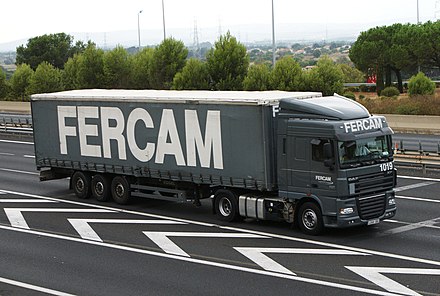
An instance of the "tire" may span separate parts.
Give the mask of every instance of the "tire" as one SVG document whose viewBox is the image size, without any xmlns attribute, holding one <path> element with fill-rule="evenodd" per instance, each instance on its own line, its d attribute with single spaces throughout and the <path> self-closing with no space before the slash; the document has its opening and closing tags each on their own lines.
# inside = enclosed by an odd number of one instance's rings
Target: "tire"
<svg viewBox="0 0 440 296">
<path fill-rule="evenodd" d="M 306 234 L 311 235 L 317 235 L 321 233 L 324 229 L 321 209 L 316 203 L 311 202 L 303 203 L 299 209 L 297 217 L 298 217 L 298 225 L 301 231 Z"/>
<path fill-rule="evenodd" d="M 102 201 L 108 201 L 110 197 L 110 183 L 107 177 L 103 175 L 99 174 L 92 176 L 91 185 L 91 190 L 92 196 L 97 199 L 95 200 Z"/>
<path fill-rule="evenodd" d="M 72 185 L 72 187 L 76 196 L 81 199 L 85 199 L 90 197 L 90 182 L 91 184 L 90 176 L 86 173 L 79 171 L 78 171 L 73 174 L 71 179 Z"/>
<path fill-rule="evenodd" d="M 219 220 L 229 222 L 236 221 L 240 217 L 239 213 L 238 202 L 237 196 L 232 192 L 228 190 L 219 190 L 215 193 L 214 202 L 215 212 Z"/>
<path fill-rule="evenodd" d="M 130 186 L 126 178 L 122 176 L 117 176 L 113 178 L 111 185 L 111 192 L 113 200 L 117 203 L 122 205 L 127 204 L 128 204 L 130 197 Z"/>
</svg>

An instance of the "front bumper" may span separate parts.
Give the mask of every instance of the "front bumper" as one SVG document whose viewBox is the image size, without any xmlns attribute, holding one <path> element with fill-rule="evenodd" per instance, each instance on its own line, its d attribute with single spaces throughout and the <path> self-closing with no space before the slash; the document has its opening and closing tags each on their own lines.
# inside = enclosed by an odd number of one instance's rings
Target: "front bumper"
<svg viewBox="0 0 440 296">
<path fill-rule="evenodd" d="M 381 210 L 381 215 L 378 215 L 362 219 L 359 206 L 359 201 L 354 198 L 344 200 L 338 199 L 336 201 L 336 206 L 337 210 L 334 215 L 324 215 L 323 220 L 325 227 L 334 228 L 345 228 L 354 226 L 367 225 L 372 225 L 377 224 L 381 221 L 385 219 L 389 219 L 395 216 L 397 209 L 395 202 L 395 195 L 394 190 L 385 192 L 385 205 L 384 203 L 385 210 Z M 340 214 L 341 209 L 353 209 L 353 212 L 348 214 Z"/>
</svg>

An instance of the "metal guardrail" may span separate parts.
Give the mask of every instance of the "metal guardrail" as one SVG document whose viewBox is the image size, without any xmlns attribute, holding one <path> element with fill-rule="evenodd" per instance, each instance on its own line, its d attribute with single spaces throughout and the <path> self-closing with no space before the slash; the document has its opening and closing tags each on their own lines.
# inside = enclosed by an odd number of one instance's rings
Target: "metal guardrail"
<svg viewBox="0 0 440 296">
<path fill-rule="evenodd" d="M 403 168 L 416 168 L 421 169 L 423 175 L 426 175 L 428 171 L 436 171 L 440 172 L 440 152 L 435 153 L 423 151 L 422 150 L 418 151 L 408 151 L 396 150 L 394 154 L 394 161 L 397 166 Z"/>
<path fill-rule="evenodd" d="M 0 113 L 0 126 L 4 126 L 23 127 L 32 127 L 32 119 L 31 115 L 7 114 L 9 113 Z"/>
<path fill-rule="evenodd" d="M 10 134 L 15 134 L 32 135 L 33 133 L 33 129 L 29 127 L 19 127 L 3 126 L 0 125 L 0 132 L 2 132 Z"/>
<path fill-rule="evenodd" d="M 24 115 L 12 114 L 2 113 L 0 116 L 0 132 L 11 134 L 33 135 L 32 122 L 32 117 L 29 115 Z"/>
</svg>

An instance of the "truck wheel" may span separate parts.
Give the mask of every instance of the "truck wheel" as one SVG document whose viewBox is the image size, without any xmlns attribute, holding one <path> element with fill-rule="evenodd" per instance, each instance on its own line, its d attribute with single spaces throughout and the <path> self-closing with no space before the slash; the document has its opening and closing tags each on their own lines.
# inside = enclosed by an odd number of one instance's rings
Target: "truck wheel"
<svg viewBox="0 0 440 296">
<path fill-rule="evenodd" d="M 312 202 L 307 202 L 300 206 L 297 217 L 298 217 L 298 225 L 302 232 L 311 235 L 316 235 L 320 234 L 323 230 L 323 223 L 322 214 L 320 209 L 318 205 Z"/>
<path fill-rule="evenodd" d="M 71 182 L 72 182 L 72 187 L 76 196 L 79 198 L 84 199 L 90 197 L 90 179 L 89 175 L 80 171 L 78 171 L 73 174 Z"/>
<path fill-rule="evenodd" d="M 102 201 L 107 201 L 110 197 L 110 186 L 109 181 L 107 177 L 103 175 L 97 174 L 92 177 L 91 184 L 91 188 L 92 196 L 97 199 L 95 200 Z"/>
<path fill-rule="evenodd" d="M 119 204 L 128 204 L 130 197 L 130 187 L 128 182 L 125 177 L 119 176 L 117 176 L 113 178 L 111 185 L 111 193 L 114 201 Z"/>
<path fill-rule="evenodd" d="M 214 204 L 215 208 L 215 212 L 218 218 L 223 221 L 231 222 L 236 220 L 239 218 L 239 214 L 238 203 L 237 198 L 235 194 L 228 190 L 218 190 L 215 194 Z"/>
</svg>

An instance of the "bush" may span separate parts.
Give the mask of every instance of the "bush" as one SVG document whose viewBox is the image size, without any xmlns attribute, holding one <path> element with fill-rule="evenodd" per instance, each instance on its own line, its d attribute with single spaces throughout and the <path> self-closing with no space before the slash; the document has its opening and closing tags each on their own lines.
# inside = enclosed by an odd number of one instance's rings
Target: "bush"
<svg viewBox="0 0 440 296">
<path fill-rule="evenodd" d="M 361 94 L 360 96 L 359 94 L 359 99 L 365 99 L 365 96 Z"/>
<path fill-rule="evenodd" d="M 354 93 L 352 92 L 345 92 L 343 95 L 344 97 L 349 98 L 353 100 L 356 100 L 356 97 Z"/>
<path fill-rule="evenodd" d="M 411 97 L 417 95 L 430 95 L 434 94 L 435 90 L 435 83 L 433 82 L 421 72 L 420 72 L 416 75 L 411 77 L 411 78 L 408 85 L 408 92 Z"/>
<path fill-rule="evenodd" d="M 360 92 L 360 91 L 359 87 L 347 87 L 345 90 L 348 92 Z"/>
<path fill-rule="evenodd" d="M 380 95 L 386 97 L 396 97 L 400 95 L 400 93 L 398 89 L 396 87 L 390 86 L 391 87 L 387 87 L 381 91 Z"/>
</svg>

